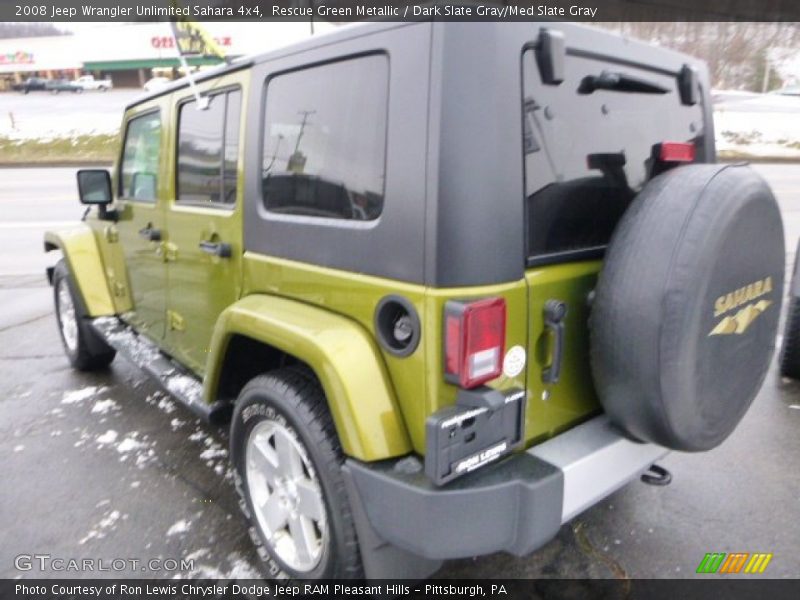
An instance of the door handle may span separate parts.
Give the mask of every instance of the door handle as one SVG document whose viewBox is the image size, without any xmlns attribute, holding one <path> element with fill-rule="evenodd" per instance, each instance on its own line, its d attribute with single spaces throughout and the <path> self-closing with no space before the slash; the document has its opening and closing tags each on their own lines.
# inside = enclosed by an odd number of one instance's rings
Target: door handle
<svg viewBox="0 0 800 600">
<path fill-rule="evenodd" d="M 148 224 L 147 226 L 139 230 L 139 235 L 144 238 L 150 241 L 161 241 L 162 238 L 160 229 L 153 228 L 151 224 Z"/>
<path fill-rule="evenodd" d="M 564 337 L 564 319 L 567 313 L 567 304 L 561 301 L 552 299 L 545 302 L 544 309 L 544 324 L 546 329 L 553 338 L 553 343 L 552 358 L 550 364 L 542 370 L 542 382 L 555 384 L 559 381 L 563 355 Z"/>
<path fill-rule="evenodd" d="M 199 248 L 204 252 L 208 254 L 222 258 L 230 258 L 232 254 L 231 244 L 208 241 L 201 241 L 199 244 Z"/>
</svg>

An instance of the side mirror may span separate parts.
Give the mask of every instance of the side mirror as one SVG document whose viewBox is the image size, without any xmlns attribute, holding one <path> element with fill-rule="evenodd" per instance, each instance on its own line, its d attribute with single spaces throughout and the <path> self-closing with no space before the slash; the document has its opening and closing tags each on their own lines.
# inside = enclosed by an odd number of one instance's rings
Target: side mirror
<svg viewBox="0 0 800 600">
<path fill-rule="evenodd" d="M 85 169 L 77 171 L 77 177 L 80 203 L 87 205 L 107 205 L 113 201 L 111 179 L 107 170 L 101 169 Z"/>
</svg>

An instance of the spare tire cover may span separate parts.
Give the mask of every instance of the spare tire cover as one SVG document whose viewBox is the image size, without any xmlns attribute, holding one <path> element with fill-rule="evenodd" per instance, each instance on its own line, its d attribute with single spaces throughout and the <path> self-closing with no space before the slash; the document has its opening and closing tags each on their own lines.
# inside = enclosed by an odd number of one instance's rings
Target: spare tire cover
<svg viewBox="0 0 800 600">
<path fill-rule="evenodd" d="M 678 450 L 701 451 L 716 447 L 730 435 L 748 409 L 763 382 L 772 357 L 783 293 L 785 250 L 780 210 L 766 182 L 745 165 L 691 165 L 676 168 L 651 180 L 633 202 L 613 234 L 597 286 L 590 320 L 592 372 L 600 401 L 613 423 L 634 438 Z"/>
</svg>

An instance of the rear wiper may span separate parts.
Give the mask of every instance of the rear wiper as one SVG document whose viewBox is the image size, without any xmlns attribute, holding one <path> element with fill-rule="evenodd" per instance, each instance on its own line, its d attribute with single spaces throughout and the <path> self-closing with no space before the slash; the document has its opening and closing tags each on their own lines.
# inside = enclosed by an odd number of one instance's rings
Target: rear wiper
<svg viewBox="0 0 800 600">
<path fill-rule="evenodd" d="M 670 90 L 652 82 L 620 73 L 616 73 L 607 71 L 603 71 L 600 75 L 592 75 L 584 77 L 578 89 L 578 94 L 590 94 L 597 90 L 605 90 L 631 93 L 662 94 L 668 93 Z"/>
</svg>

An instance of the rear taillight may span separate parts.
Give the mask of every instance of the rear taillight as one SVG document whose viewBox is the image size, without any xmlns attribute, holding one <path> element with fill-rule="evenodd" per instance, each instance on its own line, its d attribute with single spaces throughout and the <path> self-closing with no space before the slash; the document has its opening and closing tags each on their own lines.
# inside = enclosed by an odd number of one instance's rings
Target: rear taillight
<svg viewBox="0 0 800 600">
<path fill-rule="evenodd" d="M 696 149 L 694 143 L 676 142 L 661 142 L 659 150 L 659 159 L 663 162 L 694 162 L 696 154 Z"/>
<path fill-rule="evenodd" d="M 506 301 L 501 298 L 489 298 L 470 302 L 448 301 L 445 306 L 445 377 L 448 381 L 469 389 L 498 377 L 502 371 L 502 363 L 505 344 L 506 320 Z"/>
</svg>

